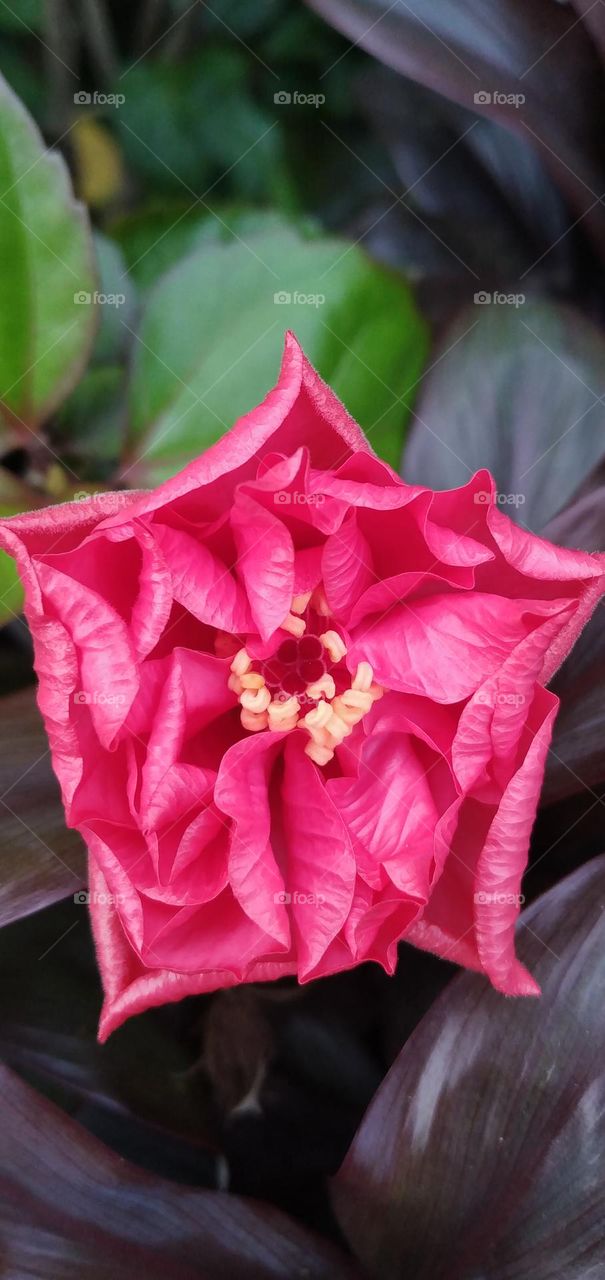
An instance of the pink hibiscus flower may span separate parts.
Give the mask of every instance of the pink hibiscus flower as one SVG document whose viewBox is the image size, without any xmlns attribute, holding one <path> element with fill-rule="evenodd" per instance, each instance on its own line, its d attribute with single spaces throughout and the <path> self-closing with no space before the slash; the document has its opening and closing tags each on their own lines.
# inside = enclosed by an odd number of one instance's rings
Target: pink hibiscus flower
<svg viewBox="0 0 605 1280">
<path fill-rule="evenodd" d="M 2 521 L 0 544 L 18 560 L 26 591 L 26 611 L 34 639 L 40 698 L 68 823 L 81 831 L 89 849 L 92 922 L 105 992 L 101 1039 L 129 1016 L 156 1004 L 234 984 L 297 975 L 301 982 L 373 960 L 392 973 L 402 938 L 487 974 L 494 986 L 508 994 L 534 994 L 537 985 L 514 955 L 514 933 L 520 890 L 557 700 L 545 687 L 605 589 L 604 558 L 557 548 L 515 526 L 497 505 L 494 483 L 485 471 L 456 491 L 438 493 L 408 485 L 374 455 L 362 433 L 289 336 L 278 386 L 219 442 L 155 492 L 105 495 Z"/>
</svg>

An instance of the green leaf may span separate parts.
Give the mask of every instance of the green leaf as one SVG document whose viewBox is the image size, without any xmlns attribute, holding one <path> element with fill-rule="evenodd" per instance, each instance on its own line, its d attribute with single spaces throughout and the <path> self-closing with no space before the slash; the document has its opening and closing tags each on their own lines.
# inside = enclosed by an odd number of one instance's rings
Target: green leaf
<svg viewBox="0 0 605 1280">
<path fill-rule="evenodd" d="M 209 210 L 200 205 L 191 207 L 191 202 L 163 201 L 161 205 L 155 205 L 130 215 L 111 227 L 111 236 L 120 246 L 131 276 L 141 289 L 146 289 L 179 260 L 207 242 L 227 243 L 237 236 L 244 239 L 257 232 L 282 229 L 283 220 L 279 214 L 245 204 L 221 204 Z M 310 220 L 305 220 L 305 229 L 312 233 L 313 227 Z"/>
<path fill-rule="evenodd" d="M 92 357 L 95 363 L 110 363 L 119 359 L 120 355 L 130 344 L 130 335 L 127 326 L 132 326 L 136 300 L 135 286 L 129 275 L 124 257 L 118 245 L 105 235 L 95 232 L 94 245 L 96 255 L 98 276 L 98 308 L 100 319 Z"/>
<path fill-rule="evenodd" d="M 422 369 L 427 343 L 426 330 L 405 281 L 368 260 L 359 248 L 334 238 L 305 239 L 285 224 L 278 229 L 272 222 L 272 231 L 222 245 L 206 245 L 184 260 L 152 289 L 142 317 L 130 391 L 131 434 L 126 462 L 129 483 L 147 486 L 167 477 L 221 436 L 240 416 L 261 401 L 276 380 L 286 329 L 293 329 L 311 361 L 369 435 L 371 445 L 394 465 L 398 461 L 409 402 Z"/>
<path fill-rule="evenodd" d="M 92 339 L 95 321 L 93 306 L 75 306 L 75 296 L 95 290 L 90 235 L 85 210 L 74 201 L 65 164 L 58 153 L 46 151 L 39 131 L 6 82 L 0 76 L 0 259 L 2 266 L 2 302 L 0 308 L 0 411 L 9 422 L 23 422 L 31 428 L 39 425 L 73 385 L 85 363 Z"/>
<path fill-rule="evenodd" d="M 104 364 L 89 369 L 54 418 L 52 438 L 61 448 L 62 456 L 73 464 L 73 468 L 82 480 L 91 480 L 110 475 L 109 464 L 119 459 L 122 449 L 125 431 L 124 370 L 120 365 Z"/>
<path fill-rule="evenodd" d="M 43 19 L 43 0 L 19 0 L 19 4 L 13 8 L 6 4 L 0 5 L 0 30 L 5 30 L 15 34 L 20 34 L 25 36 L 41 31 Z"/>
<path fill-rule="evenodd" d="M 23 601 L 23 590 L 14 560 L 5 551 L 0 551 L 0 627 L 5 624 L 21 612 Z M 17 509 L 0 505 L 0 518 L 11 516 L 19 513 Z"/>
<path fill-rule="evenodd" d="M 147 60 L 134 67 L 120 83 L 126 99 L 118 114 L 121 143 L 130 165 L 154 186 L 183 194 L 184 186 L 192 197 L 206 198 L 218 179 L 225 177 L 230 188 L 242 197 L 255 198 L 272 193 L 279 156 L 279 131 L 273 116 L 258 105 L 247 86 L 248 66 L 246 55 L 237 48 L 214 44 L 175 65 Z"/>
</svg>

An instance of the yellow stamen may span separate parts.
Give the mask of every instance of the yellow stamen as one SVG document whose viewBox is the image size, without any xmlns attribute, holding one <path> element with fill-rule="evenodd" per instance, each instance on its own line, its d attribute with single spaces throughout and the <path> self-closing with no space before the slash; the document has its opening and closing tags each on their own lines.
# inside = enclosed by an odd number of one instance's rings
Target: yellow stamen
<svg viewBox="0 0 605 1280">
<path fill-rule="evenodd" d="M 304 720 L 304 724 L 311 730 L 322 728 L 326 725 L 332 716 L 332 708 L 329 702 L 321 700 L 318 705 L 305 715 Z"/>
<path fill-rule="evenodd" d="M 292 696 L 283 701 L 274 700 L 269 704 L 268 711 L 270 720 L 276 722 L 290 719 L 297 716 L 300 709 L 300 705 L 296 696 Z"/>
<path fill-rule="evenodd" d="M 282 629 L 290 633 L 296 638 L 300 638 L 304 633 L 306 629 L 306 624 L 302 618 L 298 617 L 289 612 L 281 625 Z"/>
<path fill-rule="evenodd" d="M 271 696 L 268 689 L 265 686 L 257 690 L 244 690 L 240 697 L 240 703 L 245 710 L 256 713 L 266 712 L 271 702 Z"/>
<path fill-rule="evenodd" d="M 373 700 L 371 694 L 354 688 L 342 692 L 342 699 L 345 706 L 360 708 L 364 714 L 370 709 Z"/>
<path fill-rule="evenodd" d="M 262 688 L 265 684 L 264 677 L 259 673 L 250 671 L 240 677 L 240 682 L 243 689 L 249 689 L 256 690 Z"/>
<path fill-rule="evenodd" d="M 320 680 L 307 686 L 306 694 L 313 699 L 318 699 L 323 696 L 330 702 L 335 695 L 336 689 L 333 677 L 326 673 Z"/>
<path fill-rule="evenodd" d="M 246 729 L 252 732 L 256 732 L 268 728 L 268 717 L 266 712 L 260 714 L 256 714 L 243 708 L 240 715 L 242 726 Z"/>
<path fill-rule="evenodd" d="M 326 731 L 332 738 L 337 745 L 343 741 L 345 737 L 349 736 L 352 732 L 353 726 L 346 723 L 338 714 L 332 714 L 326 726 Z"/>
<path fill-rule="evenodd" d="M 296 728 L 299 722 L 297 716 L 291 716 L 291 717 L 278 720 L 269 717 L 269 728 L 275 732 L 288 732 Z"/>
<path fill-rule="evenodd" d="M 307 755 L 318 765 L 326 765 L 333 757 L 335 751 L 352 732 L 371 708 L 374 702 L 383 696 L 384 689 L 373 680 L 372 664 L 364 661 L 359 663 L 350 688 L 337 695 L 334 677 L 327 673 L 307 688 L 307 696 L 317 703 L 301 718 L 299 699 L 293 695 L 273 700 L 262 673 L 252 670 L 252 659 L 245 648 L 240 648 L 232 658 L 227 686 L 238 696 L 241 708 L 240 717 L 243 728 L 251 732 L 258 732 L 267 728 L 274 732 L 287 733 L 297 728 L 304 728 L 309 738 L 304 748 Z M 293 609 L 282 625 L 283 629 L 298 637 L 305 633 L 306 623 L 295 611 L 306 609 L 310 597 L 309 593 L 293 599 Z M 342 637 L 334 630 L 328 630 L 319 637 L 333 662 L 340 662 L 348 651 Z M 226 645 L 218 632 L 219 647 L 226 649 Z"/>
<path fill-rule="evenodd" d="M 326 764 L 334 757 L 334 750 L 323 746 L 312 740 L 305 746 L 305 753 L 316 763 L 321 766 Z"/>
<path fill-rule="evenodd" d="M 245 648 L 241 648 L 235 655 L 231 663 L 231 671 L 236 675 L 240 676 L 248 672 L 252 664 L 251 658 Z"/>
<path fill-rule="evenodd" d="M 362 661 L 357 668 L 356 674 L 352 682 L 352 686 L 353 690 L 358 690 L 366 692 L 371 689 L 373 678 L 373 670 L 370 664 L 366 661 Z"/>
<path fill-rule="evenodd" d="M 342 694 L 333 700 L 332 705 L 333 710 L 336 715 L 347 724 L 353 726 L 358 723 L 363 717 L 364 712 L 360 708 L 349 706 L 344 703 Z"/>
<path fill-rule="evenodd" d="M 309 592 L 295 596 L 293 599 L 291 608 L 293 613 L 301 616 L 305 611 L 308 605 L 313 592 Z"/>
<path fill-rule="evenodd" d="M 335 630 L 328 630 L 319 637 L 320 641 L 327 651 L 333 662 L 339 662 L 346 655 L 347 651 L 346 647 L 340 635 Z"/>
</svg>

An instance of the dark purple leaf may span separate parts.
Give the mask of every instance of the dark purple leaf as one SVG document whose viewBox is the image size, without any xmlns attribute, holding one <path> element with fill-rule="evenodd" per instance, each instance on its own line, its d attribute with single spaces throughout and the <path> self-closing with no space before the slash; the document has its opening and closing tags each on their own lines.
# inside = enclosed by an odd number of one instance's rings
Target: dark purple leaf
<svg viewBox="0 0 605 1280">
<path fill-rule="evenodd" d="M 396 210 L 408 233 L 402 231 L 399 263 L 412 271 L 414 280 L 449 275 L 466 287 L 463 301 L 468 303 L 479 288 L 517 289 L 520 276 L 538 262 L 531 276 L 533 287 L 542 276 L 559 289 L 571 287 L 573 236 L 564 235 L 570 222 L 563 200 L 534 149 L 523 139 L 492 120 L 484 118 L 383 67 L 373 65 L 359 80 L 361 104 L 389 153 L 403 192 Z M 378 241 L 384 219 L 375 215 L 369 236 Z M 385 191 L 386 207 L 394 205 L 393 193 Z"/>
<path fill-rule="evenodd" d="M 538 531 L 566 504 L 605 452 L 605 342 L 599 331 L 570 306 L 528 302 L 522 305 L 478 304 L 462 313 L 443 339 L 442 349 L 435 354 L 413 417 L 414 424 L 404 456 L 403 473 L 407 481 L 442 489 L 465 483 L 477 469 L 487 467 L 494 473 L 504 505 L 502 509 L 523 525 Z"/>
<path fill-rule="evenodd" d="M 519 133 L 540 150 L 546 163 L 598 244 L 605 250 L 605 209 L 599 199 L 605 186 L 602 149 L 603 80 L 597 52 L 586 30 L 571 7 L 540 0 L 438 0 L 309 0 L 310 5 L 345 35 L 395 69 L 468 108 L 498 120 Z M 493 94 L 525 95 L 525 102 L 493 102 Z"/>
<path fill-rule="evenodd" d="M 605 63 L 605 11 L 601 2 L 596 4 L 591 0 L 572 0 L 573 6 L 580 15 L 597 48 L 604 63 Z"/>
<path fill-rule="evenodd" d="M 200 1038 L 195 1035 L 201 1012 L 184 1004 L 163 1007 L 128 1022 L 102 1048 L 96 1040 L 101 991 L 85 905 L 66 900 L 0 930 L 0 1055 L 4 1061 L 68 1110 L 119 1153 L 156 1172 L 198 1185 L 216 1188 L 220 1183 L 217 1122 L 208 1087 L 198 1066 Z M 142 1063 L 153 1063 L 153 1070 L 142 1069 Z"/>
<path fill-rule="evenodd" d="M 541 1280 L 596 1280 L 605 1266 L 603 1231 L 605 1180 L 602 1152 L 605 1135 L 605 1022 L 602 1009 L 605 984 L 605 857 L 599 857 L 561 882 L 521 915 L 518 952 L 543 988 L 539 999 L 508 999 L 493 991 L 481 976 L 465 974 L 454 980 L 432 1007 L 401 1052 L 365 1116 L 342 1169 L 333 1182 L 333 1199 L 341 1228 L 370 1276 L 389 1280 Z"/>
<path fill-rule="evenodd" d="M 32 688 L 4 697 L 0 704 L 2 716 L 0 734 L 0 924 L 4 925 L 77 891 L 86 879 L 85 854 L 80 837 L 66 828 L 58 787 L 51 769 L 49 748 Z"/>
<path fill-rule="evenodd" d="M 204 1280 L 291 1280 L 352 1280 L 357 1273 L 342 1253 L 269 1206 L 218 1192 L 197 1191 L 148 1175 L 115 1155 L 54 1106 L 3 1067 L 1 1073 L 4 1108 L 1 1175 L 3 1192 L 1 1214 L 4 1257 L 9 1257 L 12 1270 L 4 1273 L 14 1277 L 33 1276 L 42 1280 L 70 1280 L 78 1274 L 92 1280 L 131 1275 L 165 1276 Z"/>
</svg>

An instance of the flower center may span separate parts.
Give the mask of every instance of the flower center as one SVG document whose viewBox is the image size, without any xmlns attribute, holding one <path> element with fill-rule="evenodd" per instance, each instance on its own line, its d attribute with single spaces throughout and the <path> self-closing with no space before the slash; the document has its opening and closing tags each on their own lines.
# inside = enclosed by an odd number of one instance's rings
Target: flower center
<svg viewBox="0 0 605 1280">
<path fill-rule="evenodd" d="M 338 631 L 327 626 L 325 598 L 316 592 L 313 596 L 295 597 L 281 628 L 290 633 L 271 658 L 255 661 L 244 647 L 231 660 L 229 683 L 241 706 L 241 723 L 248 732 L 266 730 L 288 732 L 298 728 L 305 731 L 309 738 L 304 751 L 320 766 L 333 758 L 335 748 L 348 736 L 384 691 L 374 680 L 370 663 L 360 662 L 352 681 L 344 660 L 347 652 L 345 642 Z"/>
</svg>

